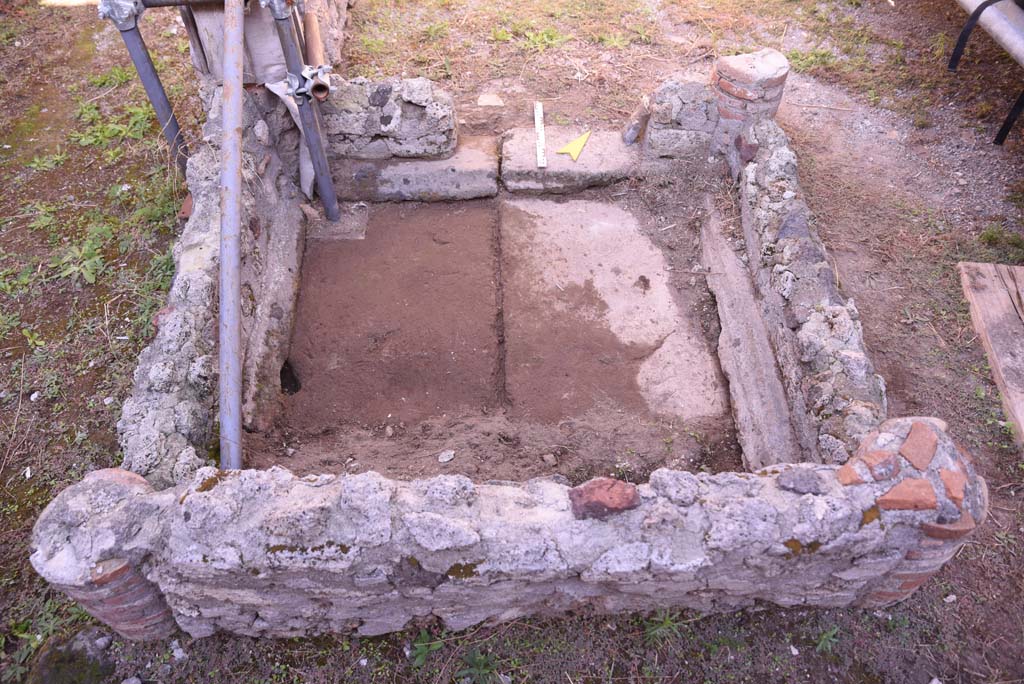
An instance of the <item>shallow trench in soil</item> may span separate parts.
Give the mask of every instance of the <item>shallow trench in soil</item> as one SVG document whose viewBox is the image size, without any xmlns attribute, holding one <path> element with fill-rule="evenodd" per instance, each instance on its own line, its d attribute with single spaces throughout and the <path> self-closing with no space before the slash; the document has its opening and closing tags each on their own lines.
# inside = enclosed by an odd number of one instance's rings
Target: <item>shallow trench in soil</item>
<svg viewBox="0 0 1024 684">
<path fill-rule="evenodd" d="M 460 472 L 478 480 L 519 480 L 558 473 L 575 483 L 604 473 L 642 482 L 658 466 L 716 471 L 742 469 L 733 433 L 727 386 L 701 315 L 710 300 L 703 278 L 690 275 L 696 244 L 692 226 L 675 224 L 633 200 L 506 198 L 453 203 L 369 205 L 365 240 L 311 238 L 307 241 L 289 359 L 282 372 L 283 412 L 277 430 L 250 440 L 246 467 L 281 465 L 298 474 L 373 470 L 390 477 L 405 479 Z M 665 245 L 669 230 L 681 238 Z"/>
</svg>

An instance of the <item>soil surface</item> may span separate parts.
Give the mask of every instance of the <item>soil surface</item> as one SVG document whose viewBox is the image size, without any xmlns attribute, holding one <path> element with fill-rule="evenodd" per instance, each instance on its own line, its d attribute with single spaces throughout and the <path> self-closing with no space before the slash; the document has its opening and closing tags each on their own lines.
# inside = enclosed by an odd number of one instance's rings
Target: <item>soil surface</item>
<svg viewBox="0 0 1024 684">
<path fill-rule="evenodd" d="M 278 431 L 251 439 L 245 454 L 250 468 L 279 464 L 297 473 L 374 471 L 402 479 L 457 472 L 482 480 L 518 480 L 557 473 L 576 483 L 604 473 L 641 481 L 656 467 L 739 469 L 724 380 L 703 330 L 708 295 L 701 278 L 675 283 L 672 263 L 680 259 L 679 251 L 657 246 L 650 233 L 670 233 L 692 244 L 692 224 L 623 202 L 576 199 L 561 201 L 504 197 L 499 200 L 433 204 L 369 205 L 365 240 L 310 239 L 307 247 L 289 363 L 283 378 L 285 412 Z"/>
</svg>

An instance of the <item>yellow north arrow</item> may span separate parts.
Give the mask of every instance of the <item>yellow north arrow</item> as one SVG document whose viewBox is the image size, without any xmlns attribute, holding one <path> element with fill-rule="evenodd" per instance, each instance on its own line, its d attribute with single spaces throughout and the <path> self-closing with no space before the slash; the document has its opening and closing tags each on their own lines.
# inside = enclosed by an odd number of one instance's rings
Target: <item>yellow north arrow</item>
<svg viewBox="0 0 1024 684">
<path fill-rule="evenodd" d="M 582 135 L 569 143 L 557 151 L 558 154 L 569 154 L 574 162 L 577 160 L 581 153 L 590 136 L 591 132 L 587 131 Z"/>
</svg>

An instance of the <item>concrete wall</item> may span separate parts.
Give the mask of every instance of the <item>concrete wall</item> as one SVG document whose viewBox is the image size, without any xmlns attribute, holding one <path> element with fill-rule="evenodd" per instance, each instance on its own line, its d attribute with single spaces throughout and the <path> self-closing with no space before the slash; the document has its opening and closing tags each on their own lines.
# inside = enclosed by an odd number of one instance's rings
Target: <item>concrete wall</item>
<svg viewBox="0 0 1024 684">
<path fill-rule="evenodd" d="M 203 143 L 195 147 L 188 165 L 187 177 L 194 209 L 174 249 L 176 272 L 166 304 L 154 317 L 155 337 L 140 355 L 131 396 L 126 400 L 118 426 L 125 468 L 148 478 L 159 489 L 190 478 L 196 469 L 208 463 L 215 409 L 217 360 L 215 349 L 220 208 L 219 182 L 220 90 L 208 83 L 203 95 L 209 112 Z M 261 88 L 246 93 L 243 143 L 242 274 L 244 353 L 244 411 L 247 427 L 265 429 L 272 421 L 278 400 L 279 376 L 289 342 L 306 226 L 297 185 L 298 132 L 280 100 Z"/>
<path fill-rule="evenodd" d="M 891 420 L 863 444 L 859 456 L 843 467 L 807 464 L 771 467 L 754 474 L 697 474 L 659 469 L 640 487 L 603 478 L 573 489 L 550 480 L 476 485 L 461 475 L 409 482 L 395 482 L 374 474 L 297 477 L 285 470 L 223 472 L 204 467 L 183 485 L 156 492 L 142 479 L 120 470 L 98 471 L 60 494 L 37 524 L 32 564 L 43 577 L 74 596 L 88 596 L 104 578 L 102 568 L 128 566 L 149 582 L 146 589 L 131 585 L 155 616 L 161 614 L 152 596 L 161 594 L 183 630 L 198 638 L 221 630 L 239 634 L 282 637 L 354 629 L 372 635 L 401 629 L 415 618 L 437 616 L 452 630 L 480 622 L 577 609 L 600 611 L 643 610 L 681 606 L 707 612 L 731 610 L 765 602 L 786 606 L 880 606 L 907 597 L 950 558 L 985 514 L 988 494 L 970 462 L 934 419 Z M 122 621 L 125 600 L 115 593 L 86 604 L 93 614 L 127 634 L 139 635 Z"/>
<path fill-rule="evenodd" d="M 753 157 L 740 171 L 740 205 L 749 266 L 790 403 L 796 431 L 809 460 L 843 464 L 865 436 L 886 418 L 887 409 L 884 380 L 876 372 L 867 351 L 857 306 L 839 291 L 834 268 L 814 227 L 815 220 L 805 202 L 798 178 L 797 159 L 781 129 L 772 120 L 762 120 L 742 133 L 742 147 L 752 151 Z"/>
</svg>

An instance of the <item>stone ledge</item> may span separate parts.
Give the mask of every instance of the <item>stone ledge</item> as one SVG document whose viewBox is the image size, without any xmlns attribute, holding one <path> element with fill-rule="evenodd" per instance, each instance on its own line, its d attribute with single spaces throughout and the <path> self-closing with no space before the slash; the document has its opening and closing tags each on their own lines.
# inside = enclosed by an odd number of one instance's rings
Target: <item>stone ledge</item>
<svg viewBox="0 0 1024 684">
<path fill-rule="evenodd" d="M 534 128 L 517 128 L 506 133 L 501 146 L 501 183 L 511 192 L 530 192 L 569 193 L 595 186 L 606 185 L 639 175 L 639 152 L 637 148 L 626 145 L 617 131 L 593 131 L 577 161 L 573 161 L 569 155 L 556 153 L 564 146 L 584 133 L 584 128 L 550 126 L 545 128 L 547 168 L 537 168 L 536 135 Z"/>
<path fill-rule="evenodd" d="M 338 197 L 348 201 L 430 201 L 463 200 L 497 195 L 498 162 L 497 143 L 494 138 L 463 136 L 452 156 L 444 159 L 364 160 L 341 158 L 330 163 Z"/>
</svg>

